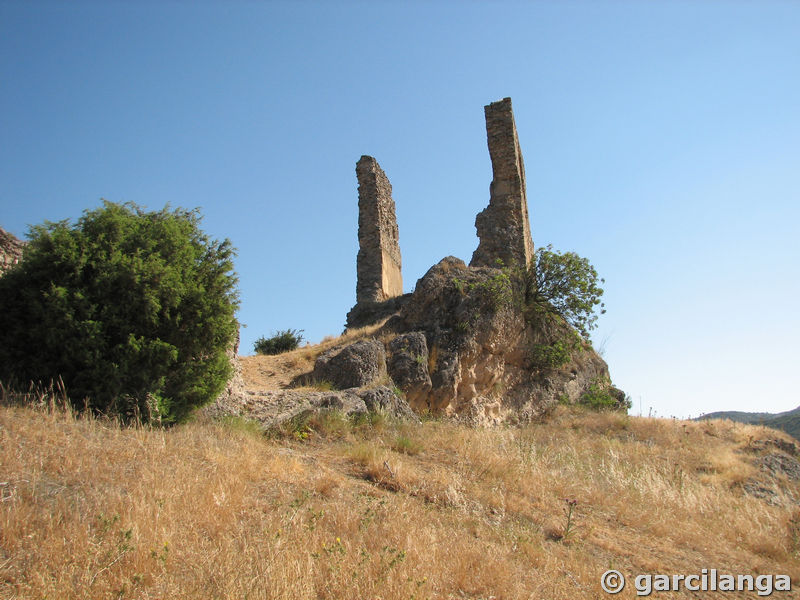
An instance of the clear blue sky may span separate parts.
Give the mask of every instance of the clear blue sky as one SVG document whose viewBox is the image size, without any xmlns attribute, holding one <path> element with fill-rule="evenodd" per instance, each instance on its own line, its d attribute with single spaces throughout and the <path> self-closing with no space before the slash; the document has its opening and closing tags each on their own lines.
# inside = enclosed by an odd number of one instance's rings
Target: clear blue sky
<svg viewBox="0 0 800 600">
<path fill-rule="evenodd" d="M 205 231 L 238 247 L 243 353 L 250 353 L 255 338 L 281 328 L 301 328 L 312 342 L 340 331 L 355 297 L 357 238 L 357 186 L 354 167 L 361 154 L 375 155 L 393 184 L 407 292 L 432 264 L 451 254 L 468 261 L 477 243 L 473 218 L 487 204 L 491 169 L 485 138 L 483 105 L 511 95 L 525 163 L 534 242 L 587 256 L 606 280 L 607 309 L 593 338 L 603 350 L 615 383 L 633 396 L 635 413 L 687 416 L 720 409 L 782 411 L 800 405 L 800 268 L 800 3 L 794 2 L 341 2 L 0 2 L 0 226 L 22 237 L 30 224 L 76 217 L 105 198 L 159 209 L 166 205 L 202 208 Z"/>
</svg>

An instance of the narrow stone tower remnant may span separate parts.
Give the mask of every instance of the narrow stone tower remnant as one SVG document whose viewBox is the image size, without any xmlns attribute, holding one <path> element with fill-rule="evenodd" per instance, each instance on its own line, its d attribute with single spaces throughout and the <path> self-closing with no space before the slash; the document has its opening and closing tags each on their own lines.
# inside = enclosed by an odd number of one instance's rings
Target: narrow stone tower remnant
<svg viewBox="0 0 800 600">
<path fill-rule="evenodd" d="M 375 158 L 366 155 L 361 157 L 356 166 L 359 198 L 359 214 L 358 225 L 359 251 L 357 257 L 357 304 L 376 302 L 382 302 L 403 293 L 399 235 L 395 212 L 395 204 L 391 195 L 391 184 Z"/>
<path fill-rule="evenodd" d="M 484 106 L 489 151 L 493 170 L 493 179 L 490 186 L 490 201 L 488 206 L 477 215 L 475 223 L 480 244 L 473 254 L 470 266 L 498 266 L 498 259 L 506 266 L 513 264 L 525 267 L 534 256 L 534 248 L 531 236 L 527 204 L 524 165 L 514 120 L 510 97 Z"/>
</svg>

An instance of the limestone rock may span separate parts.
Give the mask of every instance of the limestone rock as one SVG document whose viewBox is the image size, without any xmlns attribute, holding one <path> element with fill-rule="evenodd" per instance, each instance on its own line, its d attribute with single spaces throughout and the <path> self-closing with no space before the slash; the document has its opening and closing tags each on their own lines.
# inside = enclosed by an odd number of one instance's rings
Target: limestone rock
<svg viewBox="0 0 800 600">
<path fill-rule="evenodd" d="M 410 406 L 420 411 L 427 409 L 427 397 L 432 387 L 432 383 L 428 371 L 428 365 L 429 355 L 425 335 L 421 332 L 412 332 L 395 337 L 389 344 L 390 356 L 388 363 L 388 372 L 394 382 L 404 393 Z"/>
<path fill-rule="evenodd" d="M 383 344 L 375 340 L 361 340 L 345 346 L 334 348 L 324 353 L 317 358 L 313 372 L 313 378 L 317 381 L 329 381 L 336 389 L 344 389 L 364 386 L 371 383 L 386 373 L 385 350 Z"/>
<path fill-rule="evenodd" d="M 236 336 L 231 346 L 227 350 L 226 354 L 232 368 L 232 374 L 223 391 L 217 399 L 215 403 L 221 406 L 234 405 L 245 395 L 245 385 L 242 373 L 242 366 L 238 356 L 240 338 L 238 330 Z"/>
<path fill-rule="evenodd" d="M 15 264 L 17 264 L 22 257 L 23 250 L 25 243 L 17 238 L 0 227 L 0 276 Z"/>
<path fill-rule="evenodd" d="M 524 165 L 514 120 L 510 97 L 485 106 L 487 137 L 493 172 L 493 179 L 490 186 L 490 201 L 488 207 L 476 216 L 476 228 L 480 242 L 472 257 L 470 266 L 497 266 L 498 259 L 506 266 L 516 265 L 523 266 L 529 264 L 534 254 L 533 244 L 531 236 L 527 203 Z"/>
<path fill-rule="evenodd" d="M 202 409 L 205 414 L 213 418 L 220 418 L 226 416 L 240 416 L 258 421 L 265 430 L 278 427 L 294 419 L 309 415 L 326 411 L 336 411 L 350 417 L 369 412 L 381 411 L 391 416 L 404 420 L 418 420 L 405 401 L 395 395 L 393 391 L 383 386 L 362 390 L 352 389 L 325 392 L 304 390 L 268 390 L 257 392 L 246 392 L 240 396 L 222 399 Z"/>
<path fill-rule="evenodd" d="M 428 271 L 417 283 L 415 291 L 408 303 L 400 310 L 399 321 L 402 331 L 424 333 L 428 354 L 427 365 L 431 382 L 430 392 L 415 397 L 411 404 L 415 410 L 428 409 L 435 413 L 456 416 L 477 424 L 527 421 L 540 415 L 560 401 L 576 402 L 594 384 L 609 386 L 607 364 L 586 344 L 580 344 L 567 364 L 556 368 L 543 368 L 532 363 L 532 349 L 537 345 L 552 343 L 570 331 L 564 323 L 532 323 L 523 306 L 524 294 L 522 283 L 509 276 L 507 271 L 485 267 L 469 267 L 457 258 L 447 257 Z M 401 335 L 390 342 L 389 349 L 406 344 L 410 338 Z M 395 369 L 393 352 L 390 364 Z"/>
<path fill-rule="evenodd" d="M 385 386 L 379 386 L 375 388 L 363 390 L 358 393 L 359 397 L 363 400 L 369 412 L 383 412 L 391 416 L 404 420 L 419 421 L 406 399 L 400 397 L 392 390 Z"/>
</svg>

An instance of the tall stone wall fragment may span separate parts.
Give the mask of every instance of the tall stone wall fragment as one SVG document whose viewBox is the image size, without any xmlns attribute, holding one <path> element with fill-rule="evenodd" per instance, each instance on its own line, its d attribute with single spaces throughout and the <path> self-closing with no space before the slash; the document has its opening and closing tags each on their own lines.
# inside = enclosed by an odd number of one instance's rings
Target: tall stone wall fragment
<svg viewBox="0 0 800 600">
<path fill-rule="evenodd" d="M 382 302 L 390 298 L 401 295 L 403 290 L 398 228 L 395 213 L 395 204 L 391 195 L 392 189 L 388 179 L 376 160 L 369 156 L 362 156 L 356 166 L 359 197 L 359 251 L 357 257 L 357 303 Z"/>
<path fill-rule="evenodd" d="M 528 264 L 535 254 L 530 229 L 526 192 L 524 165 L 514 120 L 510 97 L 484 107 L 489 151 L 493 170 L 493 179 L 490 186 L 490 204 L 476 216 L 476 229 L 480 241 L 469 266 L 482 266 L 497 267 L 499 258 L 506 267 L 512 264 L 523 266 Z"/>
</svg>

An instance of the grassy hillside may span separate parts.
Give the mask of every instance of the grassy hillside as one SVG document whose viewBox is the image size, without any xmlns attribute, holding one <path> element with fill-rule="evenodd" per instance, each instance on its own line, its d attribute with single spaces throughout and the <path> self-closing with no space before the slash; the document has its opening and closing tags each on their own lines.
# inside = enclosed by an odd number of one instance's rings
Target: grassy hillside
<svg viewBox="0 0 800 600">
<path fill-rule="evenodd" d="M 710 419 L 729 419 L 736 422 L 762 425 L 784 431 L 796 439 L 800 440 L 800 407 L 793 410 L 775 414 L 773 413 L 755 413 L 732 411 L 711 413 L 698 418 L 703 420 Z"/>
<path fill-rule="evenodd" d="M 610 414 L 557 412 L 547 422 L 522 428 L 471 429 L 451 423 L 431 421 L 416 425 L 393 424 L 379 418 L 352 424 L 334 414 L 305 424 L 279 438 L 267 438 L 251 423 L 235 419 L 220 423 L 199 420 L 167 431 L 122 427 L 108 421 L 78 418 L 65 411 L 0 406 L 0 598 L 224 598 L 347 599 L 496 598 L 591 599 L 607 597 L 600 589 L 599 576 L 610 567 L 626 573 L 696 573 L 705 566 L 736 573 L 787 573 L 800 586 L 800 516 L 789 497 L 800 498 L 798 484 L 760 470 L 756 458 L 775 449 L 771 441 L 783 435 L 769 429 L 720 421 L 684 422 Z M 743 491 L 753 481 L 776 490 L 767 502 Z M 568 530 L 565 499 L 577 500 Z M 706 593 L 702 597 L 756 597 L 748 595 Z M 631 585 L 618 598 L 634 598 Z"/>
</svg>

